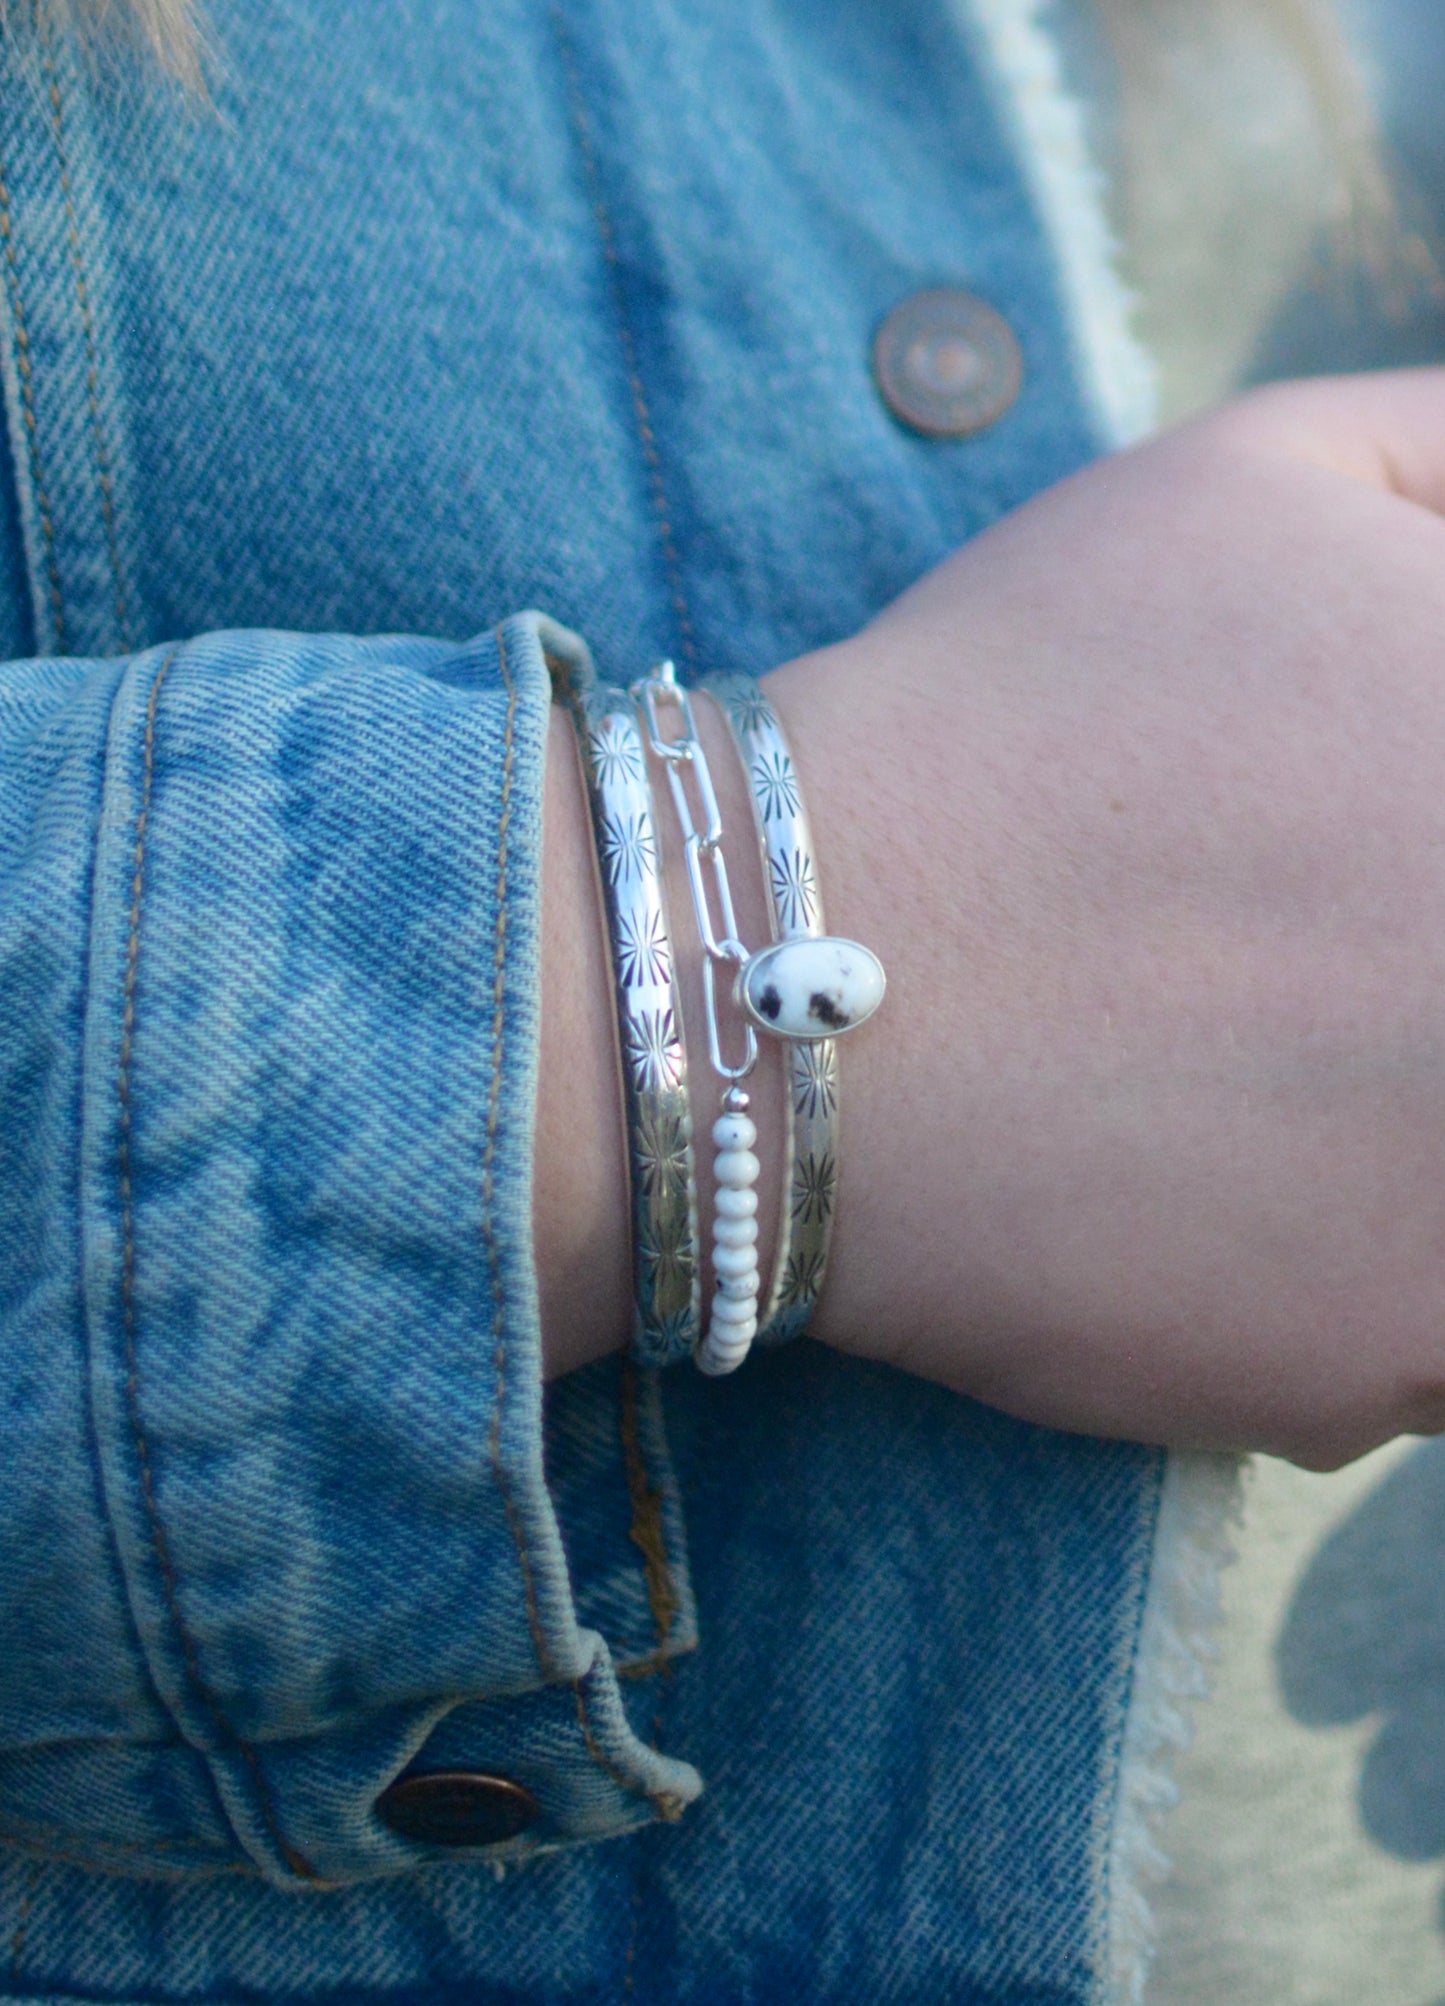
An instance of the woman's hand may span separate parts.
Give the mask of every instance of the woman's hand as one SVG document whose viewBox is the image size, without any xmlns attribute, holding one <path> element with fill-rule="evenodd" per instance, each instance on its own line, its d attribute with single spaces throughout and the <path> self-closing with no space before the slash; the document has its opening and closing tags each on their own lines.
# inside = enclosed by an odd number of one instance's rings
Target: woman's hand
<svg viewBox="0 0 1445 2006">
<path fill-rule="evenodd" d="M 922 582 L 859 637 L 771 677 L 809 794 L 831 927 L 874 945 L 891 975 L 886 1012 L 843 1053 L 846 1124 L 833 1270 L 817 1334 L 1062 1428 L 1186 1444 L 1258 1446 L 1327 1466 L 1399 1432 L 1445 1429 L 1445 520 L 1445 371 L 1274 389 L 1079 476 L 1024 508 Z"/>
<path fill-rule="evenodd" d="M 890 973 L 885 1011 L 840 1050 L 844 1097 L 838 1229 L 815 1334 L 1053 1426 L 1181 1444 L 1255 1446 L 1330 1465 L 1398 1432 L 1445 1429 L 1445 520 L 1445 371 L 1273 389 L 1083 474 L 1017 512 L 926 579 L 855 639 L 779 670 L 767 683 L 792 737 L 814 824 L 829 927 L 874 946 Z M 620 1196 L 612 1224 L 593 1223 L 589 1274 L 608 1246 L 613 1330 L 626 1274 Z M 588 1036 L 606 1053 L 603 962 L 589 932 L 583 950 L 598 972 Z M 610 1070 L 611 1113 L 606 1150 L 621 1149 Z"/>
</svg>

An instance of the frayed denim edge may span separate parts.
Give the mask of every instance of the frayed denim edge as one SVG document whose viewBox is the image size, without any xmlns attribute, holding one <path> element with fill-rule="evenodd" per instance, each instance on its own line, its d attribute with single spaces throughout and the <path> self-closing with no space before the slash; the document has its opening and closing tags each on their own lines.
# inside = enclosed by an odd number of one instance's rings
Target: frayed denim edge
<svg viewBox="0 0 1445 2006">
<path fill-rule="evenodd" d="M 1109 217 L 1106 178 L 1090 152 L 1083 107 L 1067 86 L 1061 54 L 1046 24 L 1046 0 L 953 0 L 965 24 L 980 40 L 1004 99 L 1038 216 L 1053 251 L 1062 301 L 1071 330 L 1082 387 L 1092 406 L 1105 448 L 1119 448 L 1146 436 L 1157 424 L 1158 386 L 1156 364 L 1134 329 L 1136 298 L 1120 273 L 1120 249 Z"/>
<path fill-rule="evenodd" d="M 1219 1572 L 1235 1557 L 1234 1532 L 1241 1518 L 1244 1456 L 1172 1453 L 1168 1458 L 1157 1515 L 1149 1586 L 1142 1619 L 1120 1758 L 1119 1783 L 1107 1861 L 1100 2006 L 1145 2006 L 1157 1931 L 1148 1890 L 1168 1876 L 1170 1862 L 1160 1843 L 1160 1826 L 1180 1795 L 1172 1774 L 1173 1757 L 1193 1740 L 1192 1701 L 1209 1696 L 1208 1665 L 1219 1655 L 1215 1639 L 1220 1607 Z"/>
</svg>

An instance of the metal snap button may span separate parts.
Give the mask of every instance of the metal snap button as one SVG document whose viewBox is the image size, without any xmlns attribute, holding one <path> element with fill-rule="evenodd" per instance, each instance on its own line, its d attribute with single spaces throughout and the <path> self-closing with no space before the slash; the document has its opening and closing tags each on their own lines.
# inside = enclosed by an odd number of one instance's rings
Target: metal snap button
<svg viewBox="0 0 1445 2006">
<path fill-rule="evenodd" d="M 931 437 L 967 437 L 997 422 L 1016 402 L 1023 384 L 1023 360 L 1018 341 L 1005 318 L 979 297 L 961 288 L 939 287 L 912 293 L 890 312 L 875 334 L 872 360 L 877 387 L 892 413 L 909 428 Z"/>
<path fill-rule="evenodd" d="M 447 1847 L 478 1847 L 498 1844 L 525 1832 L 540 1818 L 540 1807 L 531 1792 L 511 1780 L 487 1774 L 454 1771 L 415 1774 L 397 1779 L 376 1802 L 377 1815 L 398 1835 L 415 1843 Z"/>
</svg>

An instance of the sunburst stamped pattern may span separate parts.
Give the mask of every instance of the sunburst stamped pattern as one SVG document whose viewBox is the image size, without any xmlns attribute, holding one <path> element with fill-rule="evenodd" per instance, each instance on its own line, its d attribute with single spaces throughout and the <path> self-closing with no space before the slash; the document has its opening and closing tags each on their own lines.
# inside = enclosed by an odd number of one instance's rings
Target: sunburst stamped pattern
<svg viewBox="0 0 1445 2006">
<path fill-rule="evenodd" d="M 606 716 L 602 723 L 593 728 L 590 737 L 590 755 L 601 785 L 610 789 L 626 781 L 643 784 L 645 779 L 642 751 L 635 732 L 628 734 L 623 720 L 615 716 Z"/>
<path fill-rule="evenodd" d="M 811 1305 L 819 1290 L 824 1270 L 824 1257 L 816 1251 L 795 1252 L 785 1265 L 780 1293 L 780 1307 L 791 1309 Z"/>
<path fill-rule="evenodd" d="M 553 664 L 554 684 L 572 712 L 586 775 L 613 961 L 628 1129 L 635 1300 L 634 1354 L 645 1363 L 658 1366 L 688 1355 L 696 1346 L 701 1326 L 697 1191 L 687 1088 L 686 1058 L 676 997 L 674 961 L 663 905 L 657 837 L 643 745 L 631 701 L 624 690 L 603 684 L 589 662 Z"/>
<path fill-rule="evenodd" d="M 644 1009 L 631 1014 L 624 1028 L 624 1042 L 628 1060 L 645 1092 L 654 1095 L 667 1088 L 683 1089 L 686 1078 L 686 1060 L 674 1010 L 667 1006 L 659 1009 Z"/>
<path fill-rule="evenodd" d="M 794 1114 L 801 1120 L 811 1123 L 821 1115 L 830 1120 L 837 1110 L 838 1087 L 838 1070 L 836 1045 L 832 1039 L 798 1045 L 794 1051 L 791 1078 Z"/>
<path fill-rule="evenodd" d="M 781 935 L 793 935 L 820 931 L 818 898 L 815 873 L 811 856 L 802 848 L 792 847 L 786 850 L 774 851 L 769 855 L 769 879 Z"/>
<path fill-rule="evenodd" d="M 626 989 L 660 986 L 669 983 L 672 970 L 670 946 L 661 913 L 651 910 L 640 910 L 629 913 L 619 920 L 616 945 L 618 979 Z"/>
<path fill-rule="evenodd" d="M 791 1043 L 786 1048 L 789 1089 L 785 1141 L 791 1172 L 781 1200 L 777 1262 L 757 1342 L 777 1343 L 799 1334 L 806 1326 L 823 1281 L 834 1216 L 837 1175 L 838 1066 L 835 1040 Z M 792 757 L 773 707 L 754 677 L 735 674 L 709 677 L 703 685 L 717 699 L 733 735 L 748 779 L 776 939 L 822 935 L 824 926 L 811 834 Z"/>
<path fill-rule="evenodd" d="M 821 1224 L 832 1213 L 836 1186 L 836 1161 L 831 1152 L 816 1153 L 810 1150 L 798 1158 L 792 1183 L 791 1206 L 794 1218 L 806 1224 Z"/>
<path fill-rule="evenodd" d="M 691 1154 L 692 1135 L 690 1118 L 665 1104 L 644 1108 L 639 1119 L 636 1141 L 636 1159 L 644 1187 L 650 1198 L 655 1191 L 685 1185 Z"/>
<path fill-rule="evenodd" d="M 759 733 L 766 733 L 773 717 L 771 705 L 754 678 L 744 675 L 712 678 L 705 686 L 716 690 L 728 719 L 740 737 L 746 738 Z"/>
<path fill-rule="evenodd" d="M 783 751 L 774 748 L 750 766 L 750 777 L 755 798 L 765 823 L 787 816 L 795 817 L 800 809 L 796 777 L 790 757 Z"/>
<path fill-rule="evenodd" d="M 613 886 L 625 879 L 641 879 L 658 869 L 655 835 L 650 817 L 644 814 L 605 817 L 598 826 L 598 850 L 604 872 Z"/>
<path fill-rule="evenodd" d="M 649 1278 L 654 1316 L 659 1322 L 671 1320 L 689 1309 L 696 1277 L 696 1265 L 686 1250 L 664 1233 L 657 1232 L 650 1221 L 645 1221 L 637 1228 L 637 1259 Z"/>
<path fill-rule="evenodd" d="M 697 1310 L 688 1305 L 667 1315 L 658 1315 L 634 1337 L 633 1351 L 639 1363 L 652 1367 L 666 1366 L 688 1355 L 693 1346 L 693 1334 L 697 1320 Z"/>
</svg>

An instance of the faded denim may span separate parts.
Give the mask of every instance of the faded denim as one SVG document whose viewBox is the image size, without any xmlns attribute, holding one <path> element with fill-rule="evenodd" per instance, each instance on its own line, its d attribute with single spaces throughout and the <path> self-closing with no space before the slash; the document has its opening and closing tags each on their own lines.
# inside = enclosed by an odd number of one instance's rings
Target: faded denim
<svg viewBox="0 0 1445 2006">
<path fill-rule="evenodd" d="M 1163 1458 L 1051 1434 L 805 1343 L 754 1361 L 733 1384 L 598 1365 L 541 1396 L 529 1218 L 545 678 L 535 604 L 586 635 L 607 671 L 656 657 L 756 671 L 851 631 L 960 540 L 1099 450 L 1049 260 L 979 52 L 945 0 L 579 0 L 570 5 L 228 0 L 214 9 L 225 60 L 214 120 L 88 69 L 60 46 L 5 51 L 0 86 L 0 332 L 11 451 L 0 529 L 0 981 L 6 1092 L 0 1203 L 4 1440 L 0 1478 L 0 1978 L 10 2002 L 963 2001 L 1072 2006 L 1099 1998 L 1108 1834 Z M 967 283 L 1007 312 L 1027 356 L 1020 404 L 975 441 L 924 442 L 896 427 L 868 378 L 870 332 L 901 295 L 932 281 Z M 408 1765 L 495 1768 L 535 1790 L 544 1822 L 492 1858 L 450 1859 L 394 1838 L 372 1813 L 378 1791 Z"/>
</svg>

